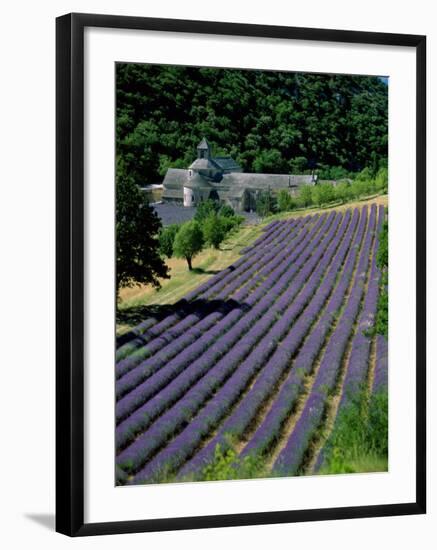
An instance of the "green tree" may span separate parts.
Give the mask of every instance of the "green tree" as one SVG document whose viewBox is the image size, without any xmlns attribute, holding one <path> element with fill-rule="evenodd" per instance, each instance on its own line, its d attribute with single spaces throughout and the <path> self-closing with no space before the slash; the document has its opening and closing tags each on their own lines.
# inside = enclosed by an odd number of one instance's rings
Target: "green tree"
<svg viewBox="0 0 437 550">
<path fill-rule="evenodd" d="M 284 189 L 281 189 L 278 194 L 277 205 L 278 211 L 283 212 L 289 211 L 293 209 L 295 207 L 295 203 L 293 199 L 288 191 Z"/>
<path fill-rule="evenodd" d="M 213 214 L 217 214 L 220 208 L 220 204 L 218 202 L 211 199 L 207 199 L 206 201 L 200 202 L 197 207 L 196 212 L 194 216 L 194 219 L 199 222 L 203 222 L 206 218 Z"/>
<path fill-rule="evenodd" d="M 298 196 L 299 202 L 302 206 L 306 207 L 311 205 L 313 200 L 312 196 L 313 198 L 312 192 L 313 186 L 309 185 L 302 185 L 299 189 L 299 194 Z"/>
<path fill-rule="evenodd" d="M 343 181 L 339 183 L 338 183 L 334 190 L 336 198 L 340 200 L 344 203 L 348 201 L 349 200 L 350 192 L 350 184 L 347 182 Z"/>
<path fill-rule="evenodd" d="M 220 216 L 227 217 L 232 217 L 236 214 L 235 213 L 232 207 L 227 204 L 223 204 L 220 208 L 218 212 Z"/>
<path fill-rule="evenodd" d="M 283 168 L 284 164 L 284 160 L 281 154 L 278 150 L 274 149 L 267 150 L 263 150 L 258 154 L 253 163 L 253 168 L 255 172 L 274 173 L 279 171 Z"/>
<path fill-rule="evenodd" d="M 233 230 L 239 227 L 245 220 L 244 216 L 236 215 L 232 215 L 234 216 L 221 216 L 221 222 L 225 230 L 226 234 L 226 235 L 232 231 Z"/>
<path fill-rule="evenodd" d="M 182 224 L 175 238 L 173 248 L 176 257 L 185 258 L 187 262 L 189 270 L 192 270 L 192 259 L 202 250 L 204 243 L 204 238 L 200 224 L 195 219 Z"/>
<path fill-rule="evenodd" d="M 173 250 L 174 240 L 179 228 L 179 224 L 172 224 L 162 228 L 159 233 L 159 247 L 160 253 L 166 256 L 167 258 L 171 258 L 173 255 Z"/>
<path fill-rule="evenodd" d="M 314 204 L 321 205 L 327 204 L 333 200 L 335 196 L 335 193 L 333 185 L 328 183 L 322 183 L 316 185 L 312 187 L 312 200 Z"/>
<path fill-rule="evenodd" d="M 375 189 L 378 191 L 386 193 L 388 190 L 388 171 L 387 167 L 383 167 L 378 170 L 378 171 L 375 178 Z"/>
<path fill-rule="evenodd" d="M 203 220 L 202 225 L 202 229 L 204 237 L 205 242 L 209 244 L 215 248 L 215 249 L 219 249 L 219 246 L 223 241 L 227 233 L 223 217 L 216 214 L 211 214 Z"/>
<path fill-rule="evenodd" d="M 156 287 L 160 287 L 159 278 L 169 278 L 168 270 L 159 253 L 158 233 L 161 227 L 161 222 L 155 211 L 150 207 L 144 194 L 134 182 L 133 177 L 125 172 L 123 163 L 120 159 L 117 163 L 116 184 L 117 199 L 116 204 L 116 275 L 117 295 L 121 287 L 143 284 L 151 284 Z"/>
<path fill-rule="evenodd" d="M 276 209 L 276 201 L 269 188 L 268 190 L 260 192 L 256 200 L 256 211 L 259 216 L 264 217 L 274 213 Z"/>
<path fill-rule="evenodd" d="M 289 165 L 290 165 L 290 169 L 293 174 L 302 174 L 307 169 L 308 161 L 305 157 L 299 156 L 298 157 L 291 159 Z"/>
</svg>

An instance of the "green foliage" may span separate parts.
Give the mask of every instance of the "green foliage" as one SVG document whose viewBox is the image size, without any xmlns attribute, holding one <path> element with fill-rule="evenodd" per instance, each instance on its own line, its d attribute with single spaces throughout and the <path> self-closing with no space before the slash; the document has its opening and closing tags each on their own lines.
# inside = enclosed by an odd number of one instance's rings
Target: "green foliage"
<svg viewBox="0 0 437 550">
<path fill-rule="evenodd" d="M 306 207 L 312 205 L 313 197 L 312 190 L 313 186 L 308 185 L 304 185 L 299 188 L 298 202 L 300 206 Z"/>
<path fill-rule="evenodd" d="M 326 446 L 324 465 L 319 473 L 350 473 L 364 471 L 364 467 L 368 471 L 372 471 L 372 466 L 376 465 L 378 469 L 382 467 L 386 469 L 388 461 L 388 392 L 384 390 L 372 395 L 369 402 L 367 391 L 363 389 L 354 396 L 351 401 L 339 414 L 333 431 Z"/>
<path fill-rule="evenodd" d="M 262 477 L 267 477 L 265 470 L 265 461 L 260 457 L 249 455 L 241 459 L 232 447 L 225 451 L 221 449 L 220 443 L 216 445 L 213 461 L 205 467 L 201 474 L 200 479 L 206 481 L 230 480 L 235 479 L 252 479 Z"/>
<path fill-rule="evenodd" d="M 238 228 L 245 220 L 244 216 L 239 215 L 227 216 L 220 215 L 222 224 L 225 229 L 227 235 Z"/>
<path fill-rule="evenodd" d="M 117 194 L 116 207 L 116 275 L 117 295 L 121 287 L 132 286 L 138 284 L 151 284 L 156 287 L 160 287 L 159 278 L 169 278 L 168 269 L 160 256 L 159 249 L 158 233 L 161 227 L 161 222 L 154 210 L 150 207 L 144 194 L 135 183 L 133 177 L 128 173 L 122 160 L 118 159 L 116 174 L 116 190 Z"/>
<path fill-rule="evenodd" d="M 207 199 L 207 200 L 199 203 L 197 207 L 195 215 L 194 214 L 194 219 L 201 222 L 213 214 L 217 214 L 220 209 L 220 203 L 211 199 Z"/>
<path fill-rule="evenodd" d="M 377 264 L 381 269 L 388 268 L 388 247 L 389 243 L 388 238 L 388 220 L 385 220 L 381 231 L 379 237 L 379 243 L 376 260 L 377 260 Z"/>
<path fill-rule="evenodd" d="M 219 210 L 218 212 L 220 216 L 231 218 L 235 216 L 235 213 L 232 207 L 227 204 L 222 204 L 224 205 L 221 205 Z"/>
<path fill-rule="evenodd" d="M 290 172 L 294 174 L 302 174 L 307 170 L 308 166 L 308 160 L 304 157 L 300 156 L 290 160 L 289 165 Z"/>
<path fill-rule="evenodd" d="M 388 191 L 388 171 L 387 167 L 381 167 L 378 171 L 375 177 L 375 189 L 380 192 L 387 193 Z"/>
<path fill-rule="evenodd" d="M 214 213 L 212 213 L 202 221 L 202 229 L 204 237 L 205 242 L 217 249 L 224 239 L 227 233 L 226 228 L 224 221 L 224 217 L 218 215 Z"/>
<path fill-rule="evenodd" d="M 372 173 L 370 168 L 366 167 L 363 170 L 356 175 L 355 180 L 357 182 L 363 181 L 367 182 L 372 179 Z"/>
<path fill-rule="evenodd" d="M 379 236 L 379 245 L 376 259 L 378 267 L 381 269 L 382 273 L 379 292 L 375 328 L 376 332 L 384 335 L 387 339 L 388 335 L 388 256 L 388 221 L 386 220 Z"/>
<path fill-rule="evenodd" d="M 387 192 L 387 168 L 381 167 L 373 179 L 371 169 L 366 168 L 359 172 L 354 180 L 339 180 L 336 185 L 322 181 L 319 177 L 319 182 L 314 186 L 303 186 L 299 189 L 298 204 L 303 207 L 307 207 L 313 205 L 321 206 L 326 205 L 334 201 L 339 201 L 344 203 L 372 195 Z"/>
<path fill-rule="evenodd" d="M 264 217 L 273 214 L 276 210 L 277 206 L 276 204 L 276 200 L 269 188 L 268 190 L 260 192 L 257 197 L 256 202 L 256 211 L 259 216 Z"/>
<path fill-rule="evenodd" d="M 388 335 L 388 288 L 387 290 L 388 282 L 388 275 L 386 271 L 382 277 L 380 288 L 380 293 L 378 298 L 376 319 L 375 324 L 375 331 L 379 334 L 383 334 L 387 339 Z"/>
<path fill-rule="evenodd" d="M 349 199 L 351 195 L 350 190 L 351 185 L 347 182 L 346 181 L 342 181 L 337 184 L 335 188 L 335 197 L 343 203 L 346 203 Z"/>
<path fill-rule="evenodd" d="M 181 258 L 185 258 L 187 262 L 190 271 L 192 268 L 192 259 L 202 250 L 204 243 L 203 233 L 200 225 L 195 219 L 182 224 L 175 237 L 173 248 L 175 256 Z"/>
<path fill-rule="evenodd" d="M 315 204 L 320 206 L 325 205 L 335 200 L 335 190 L 332 184 L 326 183 L 321 183 L 312 187 L 312 202 Z"/>
<path fill-rule="evenodd" d="M 277 199 L 277 208 L 279 212 L 285 212 L 293 210 L 296 206 L 296 202 L 287 190 L 283 189 L 279 191 Z"/>
<path fill-rule="evenodd" d="M 160 253 L 170 259 L 173 255 L 173 246 L 175 237 L 179 229 L 179 224 L 172 224 L 162 228 L 159 233 L 159 249 Z"/>
<path fill-rule="evenodd" d="M 186 168 L 192 161 L 196 146 L 202 135 L 206 135 L 217 153 L 233 155 L 246 172 L 268 172 L 301 173 L 321 168 L 326 179 L 336 179 L 347 176 L 344 172 L 326 172 L 332 166 L 349 174 L 371 166 L 373 178 L 376 166 L 383 167 L 387 155 L 388 87 L 376 77 L 343 75 L 298 73 L 126 63 L 116 63 L 116 148 L 136 184 L 160 182 L 168 166 Z"/>
<path fill-rule="evenodd" d="M 341 166 L 323 166 L 318 169 L 317 175 L 318 174 L 319 179 L 324 180 L 333 180 L 337 181 L 342 179 L 351 178 L 354 176 L 354 173 L 348 170 Z"/>
<path fill-rule="evenodd" d="M 271 149 L 267 150 L 262 150 L 254 160 L 253 163 L 253 168 L 255 172 L 264 173 L 276 173 L 281 171 L 286 170 L 284 164 L 284 160 L 280 152 L 276 149 Z"/>
</svg>

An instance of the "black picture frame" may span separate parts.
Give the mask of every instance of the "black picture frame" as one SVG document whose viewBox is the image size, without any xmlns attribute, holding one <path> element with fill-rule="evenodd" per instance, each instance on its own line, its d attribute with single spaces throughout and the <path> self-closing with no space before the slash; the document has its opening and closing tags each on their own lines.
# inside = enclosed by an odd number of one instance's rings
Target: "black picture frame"
<svg viewBox="0 0 437 550">
<path fill-rule="evenodd" d="M 56 308 L 56 531 L 71 536 L 78 536 L 234 526 L 417 514 L 423 514 L 426 510 L 426 302 L 426 42 L 426 36 L 261 25 L 88 14 L 66 14 L 56 20 L 56 122 L 57 144 L 56 152 L 57 208 L 56 265 L 57 275 Z M 416 501 L 405 503 L 318 509 L 155 519 L 84 524 L 84 238 L 84 31 L 85 27 L 97 27 L 238 36 L 398 46 L 414 48 L 416 53 L 416 195 L 417 199 L 416 268 L 416 324 L 417 328 L 416 385 Z"/>
</svg>

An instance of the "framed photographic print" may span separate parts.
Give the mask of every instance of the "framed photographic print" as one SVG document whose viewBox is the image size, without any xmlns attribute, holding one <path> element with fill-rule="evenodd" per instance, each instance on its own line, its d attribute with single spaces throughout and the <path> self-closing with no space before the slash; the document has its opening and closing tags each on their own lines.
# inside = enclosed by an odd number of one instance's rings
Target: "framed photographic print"
<svg viewBox="0 0 437 550">
<path fill-rule="evenodd" d="M 425 226 L 425 40 L 423 36 L 70 13 L 57 19 L 57 531 L 73 536 L 425 513 Z"/>
</svg>

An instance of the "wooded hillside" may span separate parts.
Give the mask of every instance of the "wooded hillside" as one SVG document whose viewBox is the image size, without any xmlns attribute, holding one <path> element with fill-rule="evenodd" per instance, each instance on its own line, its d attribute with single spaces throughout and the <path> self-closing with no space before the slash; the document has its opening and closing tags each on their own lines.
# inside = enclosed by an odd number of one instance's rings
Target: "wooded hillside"
<svg viewBox="0 0 437 550">
<path fill-rule="evenodd" d="M 119 63 L 116 70 L 117 86 L 117 153 L 125 168 L 139 185 L 160 181 L 169 166 L 185 168 L 194 160 L 196 144 L 205 135 L 214 148 L 214 155 L 228 154 L 233 156 L 247 172 L 301 173 L 307 170 L 318 169 L 321 177 L 335 177 L 345 171 L 356 172 L 367 166 L 374 170 L 386 163 L 388 135 L 388 86 L 376 77 L 313 74 Z M 341 167 L 344 171 L 335 170 L 331 167 Z"/>
</svg>

